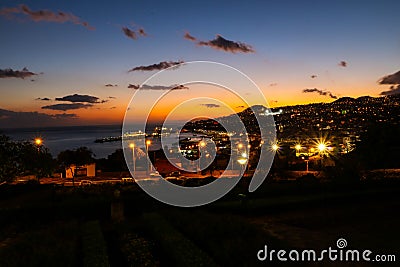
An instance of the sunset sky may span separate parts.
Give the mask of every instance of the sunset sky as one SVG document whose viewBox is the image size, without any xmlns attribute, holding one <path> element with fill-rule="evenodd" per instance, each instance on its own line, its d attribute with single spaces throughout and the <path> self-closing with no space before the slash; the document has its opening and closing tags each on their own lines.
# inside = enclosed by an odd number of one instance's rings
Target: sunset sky
<svg viewBox="0 0 400 267">
<path fill-rule="evenodd" d="M 400 1 L 243 1 L 239 4 L 233 1 L 148 1 L 27 1 L 23 2 L 2 0 L 0 4 L 0 48 L 0 128 L 59 125 L 114 124 L 121 123 L 130 99 L 135 91 L 134 87 L 141 84 L 158 70 L 179 63 L 199 60 L 220 62 L 238 69 L 250 77 L 264 93 L 271 107 L 318 102 L 330 102 L 339 97 L 379 96 L 384 91 L 394 92 L 400 90 L 400 74 L 396 74 L 400 69 Z M 168 105 L 174 106 L 181 96 L 190 97 L 199 86 L 189 86 L 184 89 L 171 91 L 171 102 L 164 101 L 158 112 L 162 114 Z M 223 115 L 227 111 L 209 103 L 200 103 L 198 108 L 211 116 Z M 388 84 L 380 84 L 382 77 L 395 74 Z M 227 97 L 236 110 L 240 111 L 239 102 Z M 205 86 L 203 92 L 214 91 L 210 86 Z M 191 116 L 192 109 L 187 108 L 187 116 Z M 147 89 L 164 90 L 160 87 Z M 220 92 L 219 96 L 224 99 L 224 93 Z"/>
</svg>

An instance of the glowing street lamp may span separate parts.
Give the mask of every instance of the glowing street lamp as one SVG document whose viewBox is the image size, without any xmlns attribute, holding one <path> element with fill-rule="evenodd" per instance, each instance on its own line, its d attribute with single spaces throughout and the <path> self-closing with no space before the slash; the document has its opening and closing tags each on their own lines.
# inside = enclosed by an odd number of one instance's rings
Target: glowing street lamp
<svg viewBox="0 0 400 267">
<path fill-rule="evenodd" d="M 35 144 L 38 146 L 40 146 L 42 143 L 43 142 L 41 138 L 36 138 L 35 140 Z"/>
<path fill-rule="evenodd" d="M 38 154 L 40 151 L 40 147 L 43 143 L 43 140 L 40 138 L 36 138 L 34 141 L 34 142 L 37 147 Z"/>
<path fill-rule="evenodd" d="M 199 142 L 198 149 L 198 168 L 201 174 L 201 165 L 200 161 L 201 155 L 201 149 L 205 147 L 206 146 L 206 142 L 203 141 L 203 140 Z"/>
<path fill-rule="evenodd" d="M 132 149 L 133 165 L 133 176 L 136 177 L 136 164 L 135 149 L 135 145 L 136 144 L 132 143 L 128 146 Z"/>
<path fill-rule="evenodd" d="M 236 161 L 241 165 L 242 169 L 242 174 L 244 171 L 244 167 L 247 162 L 247 158 L 240 158 Z"/>
<path fill-rule="evenodd" d="M 151 140 L 146 140 L 146 152 L 149 158 L 149 147 L 151 144 Z M 150 159 L 150 157 L 149 160 L 148 172 L 151 172 L 151 165 L 152 167 Z"/>
</svg>

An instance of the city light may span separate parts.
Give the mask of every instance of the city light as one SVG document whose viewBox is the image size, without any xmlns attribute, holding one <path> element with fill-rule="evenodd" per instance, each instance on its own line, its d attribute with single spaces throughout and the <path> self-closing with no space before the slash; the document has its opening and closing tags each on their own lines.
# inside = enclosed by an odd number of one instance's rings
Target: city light
<svg viewBox="0 0 400 267">
<path fill-rule="evenodd" d="M 147 140 L 146 143 L 147 147 L 148 146 L 151 144 L 151 140 Z"/>
<path fill-rule="evenodd" d="M 242 149 L 243 148 L 243 144 L 241 143 L 239 143 L 237 147 L 240 149 Z"/>
<path fill-rule="evenodd" d="M 132 143 L 128 146 L 132 149 L 136 148 L 135 147 L 135 144 L 133 143 Z"/>
<path fill-rule="evenodd" d="M 239 164 L 243 165 L 246 164 L 247 160 L 246 158 L 241 158 L 237 160 Z"/>
<path fill-rule="evenodd" d="M 301 150 L 302 146 L 299 144 L 297 144 L 296 143 L 295 148 L 297 151 Z"/>
<path fill-rule="evenodd" d="M 273 151 L 278 151 L 279 149 L 279 148 L 278 144 L 273 144 L 271 148 L 272 148 Z"/>
<path fill-rule="evenodd" d="M 206 145 L 207 144 L 203 141 L 202 141 L 199 143 L 200 147 L 205 147 Z"/>
</svg>

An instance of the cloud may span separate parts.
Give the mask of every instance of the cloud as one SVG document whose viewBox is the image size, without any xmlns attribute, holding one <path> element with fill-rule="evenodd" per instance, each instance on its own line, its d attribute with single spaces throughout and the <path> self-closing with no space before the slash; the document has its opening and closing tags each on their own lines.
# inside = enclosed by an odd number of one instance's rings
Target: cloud
<svg viewBox="0 0 400 267">
<path fill-rule="evenodd" d="M 386 96 L 389 95 L 399 94 L 400 92 L 400 71 L 396 72 L 396 73 L 385 76 L 378 81 L 379 84 L 384 85 L 392 85 L 390 88 L 390 90 L 381 92 L 380 95 Z"/>
<path fill-rule="evenodd" d="M 208 46 L 212 48 L 217 50 L 221 50 L 227 52 L 235 53 L 239 52 L 246 53 L 253 53 L 256 51 L 250 45 L 240 42 L 232 41 L 224 38 L 220 35 L 216 35 L 216 38 L 212 40 L 206 41 L 197 41 L 197 38 L 194 37 L 188 33 L 187 32 L 184 36 L 185 39 L 192 41 L 197 42 L 197 45 L 202 46 Z"/>
<path fill-rule="evenodd" d="M 22 14 L 27 16 L 31 20 L 37 22 L 41 21 L 61 23 L 70 22 L 79 25 L 83 26 L 90 30 L 94 30 L 94 28 L 87 23 L 88 22 L 83 21 L 78 17 L 71 13 L 67 13 L 60 11 L 54 12 L 50 10 L 40 10 L 34 11 L 30 9 L 27 5 L 22 4 L 17 7 L 5 8 L 0 9 L 0 15 L 4 16 L 8 18 L 13 18 L 15 14 Z"/>
<path fill-rule="evenodd" d="M 317 78 L 317 75 L 312 75 L 310 76 L 312 79 Z"/>
<path fill-rule="evenodd" d="M 187 32 L 184 34 L 184 38 L 191 41 L 197 41 L 197 38 L 193 37 L 195 36 L 189 35 L 191 34 Z"/>
<path fill-rule="evenodd" d="M 391 85 L 390 90 L 381 92 L 380 95 L 382 96 L 395 95 L 400 94 L 400 85 L 396 85 L 398 86 L 392 86 Z"/>
<path fill-rule="evenodd" d="M 127 37 L 132 39 L 135 40 L 137 39 L 137 34 L 133 31 L 126 27 L 122 27 L 122 30 Z"/>
<path fill-rule="evenodd" d="M 39 97 L 34 100 L 49 101 L 52 99 L 46 97 L 42 98 Z"/>
<path fill-rule="evenodd" d="M 21 70 L 14 70 L 10 68 L 6 69 L 0 69 L 0 78 L 18 78 L 25 79 L 23 78 L 34 76 L 39 74 L 34 73 L 30 71 L 29 71 L 26 67 Z"/>
<path fill-rule="evenodd" d="M 53 115 L 49 115 L 44 113 L 32 112 L 18 112 L 4 109 L 0 109 L 0 128 L 5 127 L 9 128 L 34 127 L 43 127 L 63 125 L 74 124 L 76 123 L 77 115 L 75 114 L 69 114 L 65 113 Z"/>
<path fill-rule="evenodd" d="M 114 107 L 110 107 L 110 109 L 116 109 L 118 107 L 112 106 Z"/>
<path fill-rule="evenodd" d="M 301 92 L 306 93 L 313 93 L 315 92 L 319 94 L 319 95 L 328 96 L 334 99 L 337 99 L 338 97 L 329 91 L 326 91 L 315 88 L 311 88 L 313 89 L 305 89 Z"/>
<path fill-rule="evenodd" d="M 93 106 L 93 104 L 77 103 L 73 103 L 71 104 L 59 104 L 49 105 L 41 107 L 43 109 L 55 110 L 62 111 L 72 110 L 84 108 L 89 108 Z"/>
<path fill-rule="evenodd" d="M 107 97 L 110 99 L 116 99 L 116 97 L 112 96 Z"/>
<path fill-rule="evenodd" d="M 168 86 L 158 85 L 149 85 L 145 84 L 140 87 L 140 90 L 176 90 L 189 89 L 189 88 L 183 85 L 172 85 Z"/>
<path fill-rule="evenodd" d="M 277 86 L 279 84 L 277 83 L 270 83 L 269 86 L 272 87 Z"/>
<path fill-rule="evenodd" d="M 129 84 L 128 87 L 130 89 L 139 89 L 140 85 Z"/>
<path fill-rule="evenodd" d="M 143 36 L 147 36 L 147 34 L 143 28 L 139 28 L 138 32 L 139 34 L 139 35 Z"/>
<path fill-rule="evenodd" d="M 388 84 L 395 85 L 400 84 L 400 71 L 397 72 L 386 76 L 385 76 L 379 80 L 379 84 Z"/>
<path fill-rule="evenodd" d="M 341 61 L 337 64 L 342 67 L 347 67 L 348 65 L 349 64 L 345 61 Z"/>
<path fill-rule="evenodd" d="M 55 98 L 56 101 L 64 101 L 76 103 L 93 103 L 91 104 L 98 103 L 103 103 L 108 101 L 106 100 L 99 100 L 99 98 L 94 96 L 74 94 L 75 95 L 70 95 L 59 98 Z"/>
<path fill-rule="evenodd" d="M 66 113 L 61 113 L 63 114 L 59 114 L 51 115 L 51 116 L 58 119 L 67 118 L 77 118 L 77 115 L 76 114 Z"/>
<path fill-rule="evenodd" d="M 210 103 L 202 103 L 204 104 L 200 104 L 200 105 L 205 107 L 208 108 L 219 108 L 220 106 L 221 105 Z"/>
<path fill-rule="evenodd" d="M 112 85 L 114 84 L 106 84 L 105 87 L 118 87 L 118 85 L 116 84 Z"/>
<path fill-rule="evenodd" d="M 129 29 L 128 27 L 122 27 L 122 30 L 127 37 L 133 39 L 133 40 L 137 40 L 139 35 L 144 37 L 148 35 L 147 34 L 143 28 L 139 28 L 137 31 Z"/>
<path fill-rule="evenodd" d="M 166 69 L 170 67 L 177 66 L 180 64 L 185 63 L 182 61 L 162 61 L 162 62 L 146 66 L 141 66 L 135 67 L 128 71 L 128 72 L 139 71 L 148 71 L 161 70 Z"/>
<path fill-rule="evenodd" d="M 245 106 L 241 105 L 240 106 L 236 106 L 236 108 L 245 108 Z"/>
</svg>

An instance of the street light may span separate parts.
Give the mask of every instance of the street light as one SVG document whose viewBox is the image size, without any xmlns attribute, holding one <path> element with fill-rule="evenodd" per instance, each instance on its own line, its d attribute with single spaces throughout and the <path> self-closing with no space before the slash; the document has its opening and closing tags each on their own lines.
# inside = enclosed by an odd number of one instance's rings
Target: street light
<svg viewBox="0 0 400 267">
<path fill-rule="evenodd" d="M 149 153 L 149 147 L 151 143 L 151 140 L 146 140 L 146 151 L 148 155 L 149 159 L 148 173 L 149 172 L 151 172 L 151 163 Z"/>
<path fill-rule="evenodd" d="M 244 166 L 247 162 L 247 158 L 240 158 L 236 161 L 241 165 L 242 171 L 243 174 L 244 172 Z"/>
<path fill-rule="evenodd" d="M 41 138 L 37 138 L 34 140 L 34 144 L 35 143 L 37 147 L 38 153 L 40 152 L 40 147 L 43 143 L 43 140 Z"/>
<path fill-rule="evenodd" d="M 206 145 L 206 144 L 203 140 L 199 142 L 198 149 L 198 168 L 200 172 L 201 175 L 201 163 L 200 165 L 201 161 L 200 163 L 201 153 L 201 149 L 205 147 Z"/>
<path fill-rule="evenodd" d="M 135 145 L 136 144 L 132 143 L 128 146 L 132 149 L 133 165 L 133 175 L 135 179 L 136 176 L 136 164 L 135 149 Z"/>
</svg>

